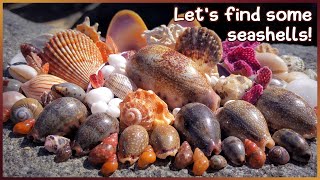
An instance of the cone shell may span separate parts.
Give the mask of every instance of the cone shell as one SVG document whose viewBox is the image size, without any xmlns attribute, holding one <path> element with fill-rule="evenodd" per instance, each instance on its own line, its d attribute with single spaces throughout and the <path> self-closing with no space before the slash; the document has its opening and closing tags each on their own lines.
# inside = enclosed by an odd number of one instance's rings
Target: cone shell
<svg viewBox="0 0 320 180">
<path fill-rule="evenodd" d="M 52 75 L 46 74 L 41 74 L 21 85 L 21 88 L 27 97 L 36 99 L 39 101 L 41 101 L 41 96 L 45 91 L 49 92 L 50 91 L 52 86 L 55 84 L 65 83 L 66 81 L 58 77 Z"/>
<path fill-rule="evenodd" d="M 105 82 L 104 86 L 110 89 L 115 95 L 121 99 L 124 99 L 128 93 L 130 93 L 136 90 L 137 88 L 135 84 L 126 76 L 118 73 L 112 73 Z"/>
<path fill-rule="evenodd" d="M 128 94 L 124 100 L 120 104 L 120 128 L 122 129 L 126 127 L 134 124 L 138 124 L 149 130 L 154 129 L 152 128 L 158 124 L 170 124 L 174 121 L 174 116 L 169 112 L 167 104 L 162 100 L 151 90 L 147 91 L 140 89 L 136 91 Z"/>
<path fill-rule="evenodd" d="M 204 27 L 192 27 L 186 29 L 179 37 L 176 43 L 175 49 L 179 52 L 192 59 L 199 66 L 198 70 L 208 74 L 214 73 L 211 70 L 216 69 L 216 64 L 221 60 L 222 56 L 222 45 L 220 37 L 212 30 Z"/>
<path fill-rule="evenodd" d="M 69 82 L 76 84 L 85 89 L 86 89 L 89 83 L 89 79 L 90 75 L 95 73 L 103 62 L 103 59 L 100 52 L 98 47 L 94 44 L 92 40 L 84 34 L 78 31 L 72 30 L 66 30 L 58 33 L 50 39 L 46 46 L 43 50 L 44 51 L 42 59 L 50 64 L 49 73 L 62 78 Z"/>
</svg>

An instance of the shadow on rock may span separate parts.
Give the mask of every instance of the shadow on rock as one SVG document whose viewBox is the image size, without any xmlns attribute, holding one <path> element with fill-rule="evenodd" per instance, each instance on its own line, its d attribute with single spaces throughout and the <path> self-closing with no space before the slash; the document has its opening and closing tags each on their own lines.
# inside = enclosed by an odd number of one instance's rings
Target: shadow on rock
<svg viewBox="0 0 320 180">
<path fill-rule="evenodd" d="M 48 151 L 43 147 L 41 147 L 38 152 L 37 155 L 40 156 L 46 156 L 54 154 L 52 153 L 51 153 Z"/>
<path fill-rule="evenodd" d="M 153 164 L 156 166 L 166 166 L 172 161 L 173 162 L 172 158 L 173 159 L 175 158 L 173 157 L 168 157 L 165 159 L 157 159 L 155 163 Z"/>
<path fill-rule="evenodd" d="M 20 145 L 21 148 L 28 147 L 33 147 L 33 148 L 37 146 L 37 144 L 36 144 L 31 141 L 26 137 L 24 137 Z"/>
<path fill-rule="evenodd" d="M 83 167 L 86 169 L 90 170 L 99 169 L 102 167 L 102 164 L 99 165 L 95 165 L 91 164 L 89 160 L 87 159 L 89 158 L 86 158 L 83 163 Z"/>
</svg>

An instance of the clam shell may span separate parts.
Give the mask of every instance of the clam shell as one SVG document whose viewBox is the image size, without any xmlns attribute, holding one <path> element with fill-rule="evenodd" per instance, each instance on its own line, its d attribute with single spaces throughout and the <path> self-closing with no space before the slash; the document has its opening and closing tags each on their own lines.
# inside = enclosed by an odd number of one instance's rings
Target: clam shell
<svg viewBox="0 0 320 180">
<path fill-rule="evenodd" d="M 133 81 L 128 78 L 127 76 L 117 73 L 112 73 L 105 82 L 104 86 L 110 89 L 115 95 L 121 99 L 124 99 L 127 95 L 127 94 L 136 90 L 137 88 Z"/>
<path fill-rule="evenodd" d="M 43 50 L 42 59 L 50 64 L 49 73 L 62 78 L 69 82 L 73 83 L 78 85 L 84 89 L 86 89 L 89 83 L 89 79 L 90 75 L 95 73 L 99 67 L 103 63 L 103 59 L 100 52 L 98 48 L 89 37 L 82 33 L 74 30 L 66 30 L 58 33 L 50 39 L 46 46 Z"/>
<path fill-rule="evenodd" d="M 262 53 L 256 53 L 256 58 L 260 63 L 261 67 L 265 66 L 269 67 L 273 74 L 288 72 L 288 68 L 286 64 L 283 59 L 282 59 L 278 56 L 272 53 L 269 53 L 266 52 Z"/>
<path fill-rule="evenodd" d="M 21 85 L 21 88 L 27 97 L 36 99 L 39 101 L 41 101 L 41 96 L 45 91 L 49 92 L 51 89 L 52 85 L 56 84 L 65 83 L 66 81 L 58 77 L 52 75 L 46 74 L 41 74 L 28 81 Z"/>
<path fill-rule="evenodd" d="M 10 75 L 15 79 L 21 82 L 25 82 L 33 78 L 38 74 L 36 70 L 30 66 L 21 64 L 21 65 L 10 66 L 9 71 Z"/>
</svg>

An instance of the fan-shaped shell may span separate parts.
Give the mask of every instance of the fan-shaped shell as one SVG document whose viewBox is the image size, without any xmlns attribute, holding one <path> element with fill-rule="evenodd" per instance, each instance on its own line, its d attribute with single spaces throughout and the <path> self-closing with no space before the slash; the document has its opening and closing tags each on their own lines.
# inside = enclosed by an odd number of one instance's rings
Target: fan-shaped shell
<svg viewBox="0 0 320 180">
<path fill-rule="evenodd" d="M 21 85 L 21 88 L 22 90 L 28 98 L 33 98 L 39 100 L 37 101 L 41 101 L 41 96 L 45 91 L 49 92 L 50 91 L 52 86 L 55 84 L 65 83 L 66 81 L 58 77 L 52 75 L 46 74 L 42 74 L 37 76 L 32 79 Z"/>
<path fill-rule="evenodd" d="M 124 128 L 134 124 L 138 124 L 149 130 L 153 129 L 156 124 L 170 124 L 174 121 L 174 116 L 169 112 L 167 104 L 162 100 L 151 90 L 147 91 L 145 90 L 139 89 L 136 91 L 128 94 L 124 100 L 120 104 L 120 128 Z"/>
<path fill-rule="evenodd" d="M 104 86 L 110 89 L 115 95 L 121 99 L 124 99 L 128 93 L 135 91 L 137 88 L 133 81 L 128 78 L 127 76 L 117 73 L 113 73 L 107 78 L 105 83 Z"/>
<path fill-rule="evenodd" d="M 86 89 L 89 83 L 89 79 L 90 75 L 95 73 L 103 62 L 103 59 L 99 50 L 99 49 L 91 39 L 84 34 L 78 31 L 72 30 L 66 30 L 58 33 L 50 39 L 46 46 L 43 50 L 44 51 L 42 59 L 50 64 L 49 73 L 62 78 L 69 82 L 76 84 L 85 89 Z"/>
</svg>

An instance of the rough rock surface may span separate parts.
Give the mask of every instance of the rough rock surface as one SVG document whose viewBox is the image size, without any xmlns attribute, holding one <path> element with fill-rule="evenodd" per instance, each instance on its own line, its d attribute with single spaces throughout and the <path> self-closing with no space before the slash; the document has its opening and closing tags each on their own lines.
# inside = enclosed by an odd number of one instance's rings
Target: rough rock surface
<svg viewBox="0 0 320 180">
<path fill-rule="evenodd" d="M 8 177 L 91 177 L 102 176 L 99 172 L 99 167 L 94 167 L 87 162 L 87 157 L 75 158 L 63 163 L 56 163 L 53 161 L 54 155 L 46 151 L 42 145 L 36 145 L 24 137 L 15 136 L 12 132 L 13 124 L 8 122 L 3 125 L 3 176 Z M 316 158 L 317 160 L 316 141 L 310 142 L 313 154 L 312 158 L 308 164 L 301 164 L 291 161 L 285 165 L 275 166 L 267 162 L 267 163 L 262 169 L 251 169 L 245 165 L 241 167 L 234 167 L 229 165 L 222 170 L 218 171 L 208 170 L 203 176 L 210 177 L 214 176 L 225 177 L 277 177 L 281 176 L 300 177 L 306 177 L 316 176 L 317 169 Z M 4 65 L 19 51 L 19 44 L 26 41 L 26 39 L 34 37 L 38 34 L 48 32 L 49 28 L 39 24 L 35 24 L 22 19 L 8 11 L 4 10 L 4 45 L 3 50 L 4 54 Z M 159 160 L 145 170 L 139 170 L 134 166 L 129 167 L 122 165 L 111 177 L 187 177 L 192 176 L 191 168 L 177 171 L 171 167 L 172 158 L 165 160 Z M 311 68 L 316 70 L 317 48 L 315 47 L 295 45 L 276 44 L 275 46 L 280 50 L 280 54 L 290 54 L 299 56 L 306 61 L 307 68 Z"/>
</svg>

